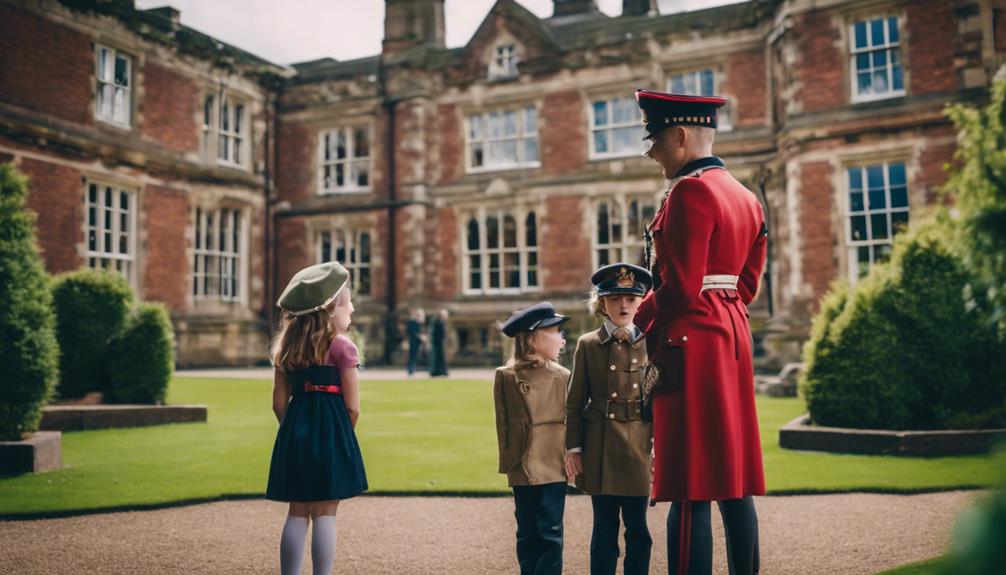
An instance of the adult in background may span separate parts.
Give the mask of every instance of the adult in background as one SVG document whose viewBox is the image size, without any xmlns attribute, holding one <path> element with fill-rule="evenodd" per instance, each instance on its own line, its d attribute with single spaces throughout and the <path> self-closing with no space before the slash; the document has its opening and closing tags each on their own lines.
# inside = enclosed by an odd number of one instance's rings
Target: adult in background
<svg viewBox="0 0 1006 575">
<path fill-rule="evenodd" d="M 430 376 L 448 376 L 448 369 L 446 361 L 446 353 L 445 346 L 448 312 L 446 309 L 441 309 L 433 321 L 431 328 L 431 345 Z"/>
<path fill-rule="evenodd" d="M 711 501 L 717 501 L 725 528 L 730 575 L 749 575 L 759 570 L 758 526 L 753 496 L 766 493 L 754 395 L 752 345 L 747 306 L 754 299 L 766 256 L 766 230 L 762 209 L 755 196 L 728 172 L 723 161 L 712 153 L 718 111 L 726 102 L 723 98 L 683 96 L 638 89 L 636 95 L 651 148 L 644 154 L 659 163 L 670 187 L 647 231 L 648 254 L 655 256 L 651 264 L 656 288 L 642 300 L 635 323 L 646 332 L 650 361 L 660 368 L 660 377 L 652 396 L 654 447 L 654 477 L 651 500 L 672 502 L 667 525 L 669 574 L 711 574 L 712 566 Z"/>
<path fill-rule="evenodd" d="M 406 331 L 408 339 L 408 355 L 407 372 L 411 377 L 415 372 L 418 359 L 425 342 L 424 325 L 426 320 L 423 308 L 414 308 L 411 312 L 406 327 Z"/>
</svg>

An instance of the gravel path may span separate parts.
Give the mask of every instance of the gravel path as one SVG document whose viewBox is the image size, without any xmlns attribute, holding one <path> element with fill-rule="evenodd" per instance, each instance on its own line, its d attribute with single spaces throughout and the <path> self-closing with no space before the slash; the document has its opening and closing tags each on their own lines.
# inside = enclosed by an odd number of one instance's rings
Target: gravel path
<svg viewBox="0 0 1006 575">
<path fill-rule="evenodd" d="M 262 499 L 214 503 L 151 511 L 102 514 L 59 519 L 0 522 L 0 572 L 21 574 L 278 574 L 278 541 L 287 506 Z M 764 574 L 866 574 L 937 555 L 946 547 L 953 518 L 980 494 L 960 491 L 912 496 L 864 494 L 770 497 L 758 498 Z M 344 503 L 339 512 L 337 574 L 516 573 L 513 532 L 515 528 L 511 498 L 415 497 L 361 497 Z M 590 502 L 586 496 L 572 496 L 567 499 L 566 521 L 565 573 L 586 574 L 591 521 Z M 649 520 L 655 543 L 651 573 L 666 573 L 665 519 L 667 504 L 650 509 Z M 719 513 L 713 511 L 716 574 L 727 573 Z M 308 556 L 304 572 L 310 572 Z"/>
</svg>

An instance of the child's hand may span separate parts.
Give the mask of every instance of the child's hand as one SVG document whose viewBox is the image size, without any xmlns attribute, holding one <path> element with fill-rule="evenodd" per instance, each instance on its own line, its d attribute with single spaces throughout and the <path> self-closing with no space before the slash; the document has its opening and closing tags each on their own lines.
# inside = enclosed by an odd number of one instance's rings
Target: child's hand
<svg viewBox="0 0 1006 575">
<path fill-rule="evenodd" d="M 582 474 L 583 472 L 582 454 L 578 452 L 566 455 L 564 463 L 567 478 L 571 480 L 576 476 Z"/>
</svg>

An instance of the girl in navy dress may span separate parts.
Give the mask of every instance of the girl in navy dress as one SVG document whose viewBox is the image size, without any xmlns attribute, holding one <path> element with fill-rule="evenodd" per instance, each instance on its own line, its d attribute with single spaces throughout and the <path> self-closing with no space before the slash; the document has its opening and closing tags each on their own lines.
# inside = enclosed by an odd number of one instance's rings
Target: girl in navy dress
<svg viewBox="0 0 1006 575">
<path fill-rule="evenodd" d="M 336 537 L 336 512 L 340 501 L 360 494 L 368 488 L 362 457 L 354 430 L 360 411 L 358 388 L 358 350 L 346 336 L 354 309 L 349 292 L 349 272 L 335 261 L 305 268 L 293 277 L 277 302 L 284 311 L 282 328 L 273 345 L 271 358 L 275 367 L 273 399 L 273 409 L 280 424 L 273 451 L 266 495 L 271 500 L 289 502 L 289 511 L 281 537 L 280 560 L 282 575 L 300 574 L 308 525 L 313 521 L 312 550 L 313 573 L 329 575 L 334 565 Z"/>
</svg>

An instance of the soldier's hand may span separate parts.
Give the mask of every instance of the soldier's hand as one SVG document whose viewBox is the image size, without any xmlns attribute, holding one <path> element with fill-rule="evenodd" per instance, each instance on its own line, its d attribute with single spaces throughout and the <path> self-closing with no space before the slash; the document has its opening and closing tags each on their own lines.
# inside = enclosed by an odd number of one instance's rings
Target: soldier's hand
<svg viewBox="0 0 1006 575">
<path fill-rule="evenodd" d="M 564 463 L 567 478 L 571 479 L 578 475 L 583 473 L 582 454 L 577 452 L 566 455 Z"/>
</svg>

